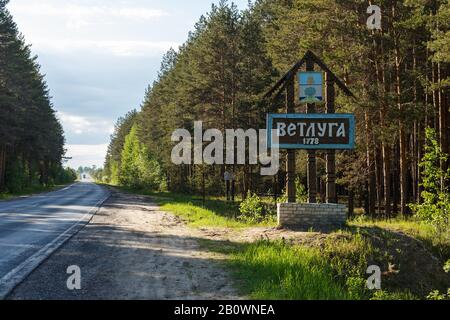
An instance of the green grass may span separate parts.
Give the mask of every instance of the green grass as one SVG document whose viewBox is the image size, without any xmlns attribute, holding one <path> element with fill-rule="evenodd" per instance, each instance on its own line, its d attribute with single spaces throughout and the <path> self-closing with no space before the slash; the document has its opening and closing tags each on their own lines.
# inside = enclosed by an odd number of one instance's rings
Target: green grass
<svg viewBox="0 0 450 320">
<path fill-rule="evenodd" d="M 260 299 L 317 300 L 344 300 L 352 298 L 347 289 L 335 280 L 332 272 L 318 250 L 299 246 L 291 246 L 278 242 L 271 243 L 267 242 L 259 242 L 247 245 L 245 249 L 234 254 L 232 258 L 232 266 L 252 299 Z"/>
<path fill-rule="evenodd" d="M 54 191 L 65 186 L 67 186 L 67 184 L 65 185 L 44 186 L 37 185 L 24 188 L 22 191 L 13 193 L 0 193 L 0 200 L 9 200 L 17 197 L 24 196 L 41 193 Z"/>
<path fill-rule="evenodd" d="M 203 204 L 202 196 L 185 195 L 166 192 L 161 192 L 157 193 L 144 190 L 130 190 L 119 186 L 120 189 L 137 193 L 151 196 L 163 211 L 170 212 L 180 217 L 186 221 L 189 226 L 194 227 L 214 227 L 241 228 L 257 226 L 276 226 L 275 217 L 270 217 L 265 222 L 257 224 L 252 224 L 241 221 L 236 217 L 239 215 L 239 202 L 231 203 L 220 197 L 208 197 Z"/>
<path fill-rule="evenodd" d="M 314 244 L 309 246 L 296 244 L 289 241 L 261 241 L 253 243 L 236 243 L 228 241 L 206 240 L 200 240 L 200 244 L 210 251 L 225 254 L 225 265 L 230 270 L 241 293 L 251 299 L 288 300 L 383 300 L 414 300 L 419 298 L 413 294 L 407 286 L 398 286 L 387 289 L 383 287 L 383 291 L 371 291 L 366 288 L 366 269 L 375 259 L 384 265 L 390 259 L 379 251 L 364 234 L 354 230 L 339 230 L 322 239 L 319 244 Z"/>
<path fill-rule="evenodd" d="M 252 299 L 277 300 L 346 300 L 359 298 L 346 285 L 344 281 L 340 281 L 333 267 L 319 249 L 285 243 L 281 241 L 262 241 L 246 244 L 239 243 L 217 244 L 209 240 L 202 240 L 201 243 L 212 251 L 223 253 L 228 255 L 227 265 L 230 269 L 242 294 Z"/>
</svg>

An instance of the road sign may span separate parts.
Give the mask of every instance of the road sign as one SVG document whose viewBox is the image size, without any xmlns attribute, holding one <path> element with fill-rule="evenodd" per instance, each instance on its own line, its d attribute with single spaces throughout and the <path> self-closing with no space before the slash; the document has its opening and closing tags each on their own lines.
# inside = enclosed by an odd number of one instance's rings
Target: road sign
<svg viewBox="0 0 450 320">
<path fill-rule="evenodd" d="M 272 133 L 268 132 L 268 144 L 269 148 L 276 147 L 280 149 L 297 149 L 320 150 L 343 150 L 355 148 L 355 116 L 352 114 L 269 114 L 267 118 L 267 126 L 268 130 L 275 130 L 279 140 L 278 145 L 272 144 Z"/>
<path fill-rule="evenodd" d="M 300 100 L 301 103 L 315 103 L 319 104 L 324 103 L 323 90 L 323 72 L 313 72 L 307 71 L 309 72 L 299 72 L 298 77 Z"/>
</svg>

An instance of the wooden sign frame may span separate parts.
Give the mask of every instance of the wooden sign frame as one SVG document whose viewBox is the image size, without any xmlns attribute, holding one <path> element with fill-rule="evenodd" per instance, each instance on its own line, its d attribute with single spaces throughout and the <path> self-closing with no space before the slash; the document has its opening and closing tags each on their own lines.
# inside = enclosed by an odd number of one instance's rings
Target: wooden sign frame
<svg viewBox="0 0 450 320">
<path fill-rule="evenodd" d="M 300 61 L 294 64 L 288 72 L 280 79 L 275 84 L 265 95 L 264 98 L 270 98 L 276 101 L 284 91 L 285 93 L 286 114 L 293 114 L 296 112 L 295 93 L 295 78 L 299 71 L 304 67 L 306 72 L 322 71 L 325 75 L 325 114 L 335 114 L 335 85 L 348 97 L 355 98 L 353 94 L 341 79 L 336 76 L 321 59 L 318 58 L 312 51 L 308 50 Z M 336 188 L 336 150 L 329 147 L 324 150 L 326 153 L 326 198 L 328 203 L 338 203 Z M 317 148 L 308 148 L 307 154 L 308 203 L 317 203 L 317 169 L 316 152 Z M 296 148 L 292 148 L 286 150 L 286 191 L 289 203 L 296 203 L 296 198 L 295 180 L 296 178 L 295 170 L 296 162 Z M 312 115 L 316 114 L 316 103 L 306 103 L 306 113 Z"/>
</svg>

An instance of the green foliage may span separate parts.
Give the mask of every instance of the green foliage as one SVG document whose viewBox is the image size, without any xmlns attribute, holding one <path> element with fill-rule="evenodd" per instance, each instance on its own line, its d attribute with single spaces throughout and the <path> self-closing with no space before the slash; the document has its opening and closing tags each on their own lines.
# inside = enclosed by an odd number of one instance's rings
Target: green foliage
<svg viewBox="0 0 450 320">
<path fill-rule="evenodd" d="M 77 178 L 77 173 L 74 169 L 70 168 L 61 168 L 59 171 L 59 172 L 58 176 L 56 180 L 56 184 L 66 184 L 74 182 Z"/>
<path fill-rule="evenodd" d="M 136 122 L 137 112 L 134 110 L 129 112 L 123 117 L 119 118 L 116 123 L 114 132 L 111 138 L 106 157 L 104 167 L 102 171 L 102 181 L 115 185 L 119 185 L 119 176 L 121 163 L 121 159 L 126 137 L 130 132 L 131 129 Z"/>
<path fill-rule="evenodd" d="M 112 160 L 110 164 L 111 168 L 111 174 L 109 178 L 109 182 L 113 185 L 119 185 L 119 163 L 116 161 Z M 108 178 L 107 179 L 108 181 Z"/>
<path fill-rule="evenodd" d="M 240 205 L 239 209 L 240 213 L 239 218 L 240 220 L 248 223 L 255 224 L 260 223 L 266 220 L 270 214 L 268 206 L 258 195 L 249 192 L 247 197 Z"/>
<path fill-rule="evenodd" d="M 16 161 L 11 163 L 10 162 L 8 169 L 6 173 L 6 184 L 7 190 L 11 193 L 20 193 L 26 185 L 26 174 L 24 168 L 21 164 L 21 161 Z"/>
<path fill-rule="evenodd" d="M 361 277 L 349 276 L 346 280 L 346 286 L 348 290 L 349 296 L 350 294 L 351 299 L 355 300 L 360 299 L 366 295 L 367 295 L 366 283 L 366 279 L 365 279 Z"/>
<path fill-rule="evenodd" d="M 288 201 L 288 197 L 286 193 L 287 192 L 282 192 L 282 195 L 277 199 L 277 203 L 287 203 Z"/>
<path fill-rule="evenodd" d="M 412 209 L 419 218 L 431 224 L 435 227 L 439 234 L 443 234 L 448 229 L 450 214 L 450 191 L 446 183 L 450 177 L 450 169 L 445 173 L 441 168 L 440 163 L 447 161 L 448 156 L 442 152 L 436 137 L 436 132 L 430 128 L 426 128 L 426 138 L 425 153 L 420 163 L 422 170 L 422 186 L 424 190 L 422 192 L 423 203 L 411 205 Z"/>
<path fill-rule="evenodd" d="M 121 164 L 119 176 L 119 180 L 120 184 L 128 187 L 135 188 L 139 188 L 141 184 L 140 177 L 139 167 L 140 149 L 140 144 L 137 137 L 137 127 L 133 126 L 130 132 L 126 137 L 121 157 Z"/>
<path fill-rule="evenodd" d="M 445 262 L 447 263 L 445 263 L 443 268 L 446 273 L 450 273 L 450 259 Z"/>
<path fill-rule="evenodd" d="M 139 156 L 136 162 L 139 172 L 139 179 L 141 187 L 148 188 L 154 190 L 158 190 L 165 191 L 166 187 L 165 181 L 161 167 L 158 161 L 155 159 L 144 145 L 140 145 Z"/>
<path fill-rule="evenodd" d="M 50 98 L 50 94 L 36 58 L 31 52 L 30 46 L 26 44 L 6 6 L 7 1 L 0 1 L 0 132 L 0 191 L 7 191 L 16 193 L 39 184 L 43 186 L 54 184 L 58 179 L 62 169 L 61 162 L 64 152 L 64 138 L 62 126 L 56 117 Z"/>
<path fill-rule="evenodd" d="M 159 164 L 151 155 L 146 147 L 140 143 L 137 134 L 137 125 L 134 125 L 131 129 L 130 133 L 126 136 L 121 158 L 121 165 L 118 175 L 120 184 L 132 188 L 148 188 L 154 190 L 158 190 L 164 187 L 163 182 L 162 172 Z M 113 172 L 116 170 L 113 166 Z"/>
<path fill-rule="evenodd" d="M 450 289 L 448 289 L 447 293 L 440 293 L 439 290 L 435 290 L 430 293 L 427 297 L 427 300 L 450 300 Z"/>
<path fill-rule="evenodd" d="M 308 199 L 308 194 L 306 188 L 301 182 L 300 178 L 297 178 L 295 181 L 296 193 L 296 199 L 297 203 L 306 203 Z"/>
<path fill-rule="evenodd" d="M 371 299 L 369 300 L 391 300 L 389 301 L 396 300 L 410 300 L 408 301 L 415 300 L 419 300 L 418 298 L 409 292 L 408 291 L 404 292 L 390 292 L 382 290 L 378 290 L 376 291 L 375 291 Z"/>
<path fill-rule="evenodd" d="M 341 231 L 336 233 L 337 238 L 330 238 L 326 241 L 322 250 L 322 255 L 329 263 L 337 277 L 342 282 L 346 284 L 350 295 L 353 299 L 369 298 L 369 293 L 366 287 L 365 279 L 366 275 L 367 263 L 374 254 L 374 250 L 370 243 L 359 233 L 353 234 L 349 232 Z"/>
</svg>

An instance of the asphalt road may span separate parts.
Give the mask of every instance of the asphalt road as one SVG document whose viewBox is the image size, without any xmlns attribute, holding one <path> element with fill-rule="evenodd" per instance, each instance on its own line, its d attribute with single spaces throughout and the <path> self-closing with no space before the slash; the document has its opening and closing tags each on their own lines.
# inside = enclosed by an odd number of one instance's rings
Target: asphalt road
<svg viewBox="0 0 450 320">
<path fill-rule="evenodd" d="M 106 189 L 92 183 L 78 183 L 57 191 L 20 199 L 0 202 L 0 300 L 19 283 L 44 260 L 54 251 L 89 221 L 100 204 L 108 197 L 109 193 Z"/>
</svg>

